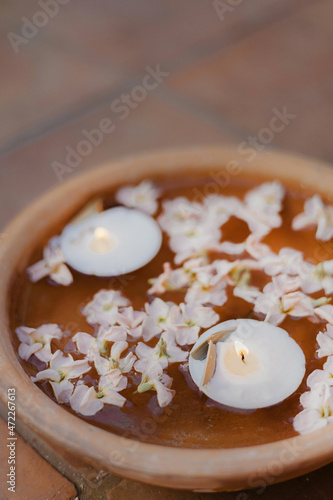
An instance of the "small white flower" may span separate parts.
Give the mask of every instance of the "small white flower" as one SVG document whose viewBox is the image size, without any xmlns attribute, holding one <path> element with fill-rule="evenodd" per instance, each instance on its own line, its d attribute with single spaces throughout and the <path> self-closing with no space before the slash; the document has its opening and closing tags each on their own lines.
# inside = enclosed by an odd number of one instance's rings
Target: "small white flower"
<svg viewBox="0 0 333 500">
<path fill-rule="evenodd" d="M 264 293 L 274 294 L 279 297 L 289 293 L 294 292 L 299 289 L 301 281 L 300 281 L 299 277 L 292 277 L 285 274 L 281 274 L 273 277 L 271 282 L 267 284 L 264 288 Z"/>
<path fill-rule="evenodd" d="M 51 343 L 52 339 L 61 339 L 63 334 L 58 325 L 54 324 L 45 324 L 35 329 L 24 326 L 19 327 L 16 329 L 16 333 L 21 343 L 18 351 L 21 358 L 27 361 L 33 354 L 40 360 L 47 363 L 51 358 L 52 355 L 51 350 Z"/>
<path fill-rule="evenodd" d="M 246 240 L 245 243 L 245 249 L 247 252 L 253 259 L 260 260 L 272 254 L 272 251 L 270 247 L 266 244 L 262 243 L 261 238 L 256 236 L 252 234 L 250 234 Z"/>
<path fill-rule="evenodd" d="M 228 284 L 234 287 L 233 292 L 234 296 L 241 298 L 248 302 L 254 303 L 260 292 L 257 287 L 250 286 L 251 276 L 251 269 L 255 269 L 259 266 L 256 261 L 248 259 L 249 260 L 229 262 L 223 261 L 216 261 L 212 264 L 216 266 L 218 271 L 215 279 L 219 279 L 222 278 L 220 285 L 224 286 Z M 222 266 L 218 266 L 219 263 Z M 226 299 L 227 301 L 227 294 Z"/>
<path fill-rule="evenodd" d="M 204 305 L 210 304 L 216 306 L 221 306 L 225 304 L 228 298 L 226 291 L 226 283 L 222 282 L 212 287 L 208 287 L 199 282 L 195 282 L 188 290 L 185 297 L 185 303 L 195 303 L 199 304 Z"/>
<path fill-rule="evenodd" d="M 186 227 L 191 227 L 200 220 L 201 215 L 203 208 L 199 203 L 191 202 L 186 197 L 178 197 L 177 199 L 163 202 L 163 212 L 158 219 L 158 221 L 163 230 L 169 234 L 173 234 L 184 231 Z"/>
<path fill-rule="evenodd" d="M 125 357 L 121 357 L 122 353 L 128 348 L 128 343 L 125 341 L 119 341 L 114 343 L 111 349 L 110 356 L 105 355 L 103 356 L 98 352 L 95 351 L 93 357 L 96 370 L 99 375 L 105 375 L 116 369 L 120 370 L 123 373 L 129 373 L 131 370 L 137 358 L 135 356 L 131 351 Z"/>
<path fill-rule="evenodd" d="M 284 295 L 281 300 L 282 311 L 294 318 L 311 317 L 314 315 L 314 301 L 308 296 L 299 291 Z"/>
<path fill-rule="evenodd" d="M 304 410 L 299 413 L 294 419 L 293 425 L 295 430 L 301 434 L 312 432 L 325 426 L 333 422 L 333 388 L 324 383 L 315 385 L 312 389 L 301 396 L 300 400 Z"/>
<path fill-rule="evenodd" d="M 177 346 L 171 333 L 164 332 L 162 336 L 153 349 L 140 341 L 136 348 L 136 353 L 139 359 L 135 364 L 135 368 L 137 371 L 142 373 L 147 370 L 152 361 L 157 361 L 161 364 L 162 368 L 166 368 L 169 364 L 177 362 L 183 362 L 187 360 L 189 353 Z"/>
<path fill-rule="evenodd" d="M 123 308 L 119 311 L 118 320 L 119 325 L 123 327 L 128 335 L 133 339 L 139 339 L 142 335 L 143 325 L 143 321 L 146 319 L 147 315 L 144 311 L 134 311 L 133 307 L 129 307 Z"/>
<path fill-rule="evenodd" d="M 184 266 L 181 268 L 173 270 L 171 267 L 170 263 L 163 263 L 163 272 L 156 278 L 154 278 L 149 281 L 153 286 L 148 290 L 147 294 L 158 295 L 162 294 L 167 291 L 180 290 L 188 287 L 190 282 L 191 278 L 190 274 L 184 269 Z"/>
<path fill-rule="evenodd" d="M 154 283 L 152 288 L 147 293 L 163 293 L 167 291 L 177 290 L 186 293 L 185 300 L 186 303 L 195 302 L 199 304 L 209 304 L 221 306 L 226 302 L 227 298 L 225 290 L 227 283 L 227 275 L 229 271 L 235 265 L 230 262 L 225 270 L 224 281 L 219 279 L 220 282 L 216 282 L 217 271 L 214 266 L 208 263 L 207 259 L 201 258 L 196 258 L 185 262 L 181 268 L 172 270 L 169 263 L 164 264 L 164 273 L 152 281 Z"/>
<path fill-rule="evenodd" d="M 279 325 L 288 315 L 294 318 L 309 317 L 314 317 L 316 302 L 310 297 L 299 291 L 296 291 L 299 286 L 300 281 L 298 277 L 292 277 L 285 275 L 280 275 L 273 278 L 272 282 L 265 286 L 263 293 L 259 294 L 255 302 L 254 312 L 265 315 L 265 321 L 269 322 L 275 325 Z"/>
<path fill-rule="evenodd" d="M 176 254 L 175 259 L 175 264 L 180 264 L 188 259 L 200 256 L 210 250 L 218 249 L 219 242 L 221 238 L 221 232 L 219 226 L 216 221 L 219 216 L 214 211 L 217 207 L 209 209 L 199 203 L 191 202 L 185 198 L 181 197 L 164 203 L 163 207 L 164 211 L 158 220 L 161 226 L 168 234 L 170 239 L 169 244 L 172 251 Z"/>
<path fill-rule="evenodd" d="M 211 219 L 215 223 L 217 227 L 220 227 L 226 223 L 232 215 L 235 215 L 238 211 L 241 204 L 240 200 L 235 197 L 228 197 L 220 195 L 208 195 L 204 201 L 204 205 L 203 209 L 206 209 L 207 215 L 207 219 Z"/>
<path fill-rule="evenodd" d="M 333 386 L 333 356 L 329 356 L 326 362 L 323 367 L 323 371 L 318 369 L 313 371 L 309 376 L 307 380 L 307 383 L 308 387 L 312 388 L 317 384 L 321 383 L 325 383 L 330 386 Z"/>
<path fill-rule="evenodd" d="M 234 296 L 240 298 L 249 303 L 255 304 L 261 292 L 260 291 L 257 287 L 251 286 L 239 286 L 239 285 L 234 288 L 233 292 Z"/>
<path fill-rule="evenodd" d="M 322 305 L 317 304 L 319 305 L 315 308 L 315 315 L 319 317 L 321 319 L 333 325 L 333 305 L 327 303 L 331 300 L 327 298 L 321 298 L 323 299 L 318 299 L 317 303 L 320 302 L 324 303 L 325 299 L 326 300 L 326 304 Z"/>
<path fill-rule="evenodd" d="M 172 383 L 172 379 L 168 375 L 163 373 L 162 365 L 157 361 L 153 361 L 148 367 L 146 371 L 142 375 L 142 379 L 140 384 L 137 389 L 137 393 L 142 393 L 154 389 L 157 393 L 157 400 L 160 407 L 164 407 L 168 406 L 171 402 L 175 394 L 175 391 L 170 389 Z"/>
<path fill-rule="evenodd" d="M 89 387 L 84 384 L 76 385 L 75 389 L 70 399 L 71 406 L 74 411 L 85 416 L 91 416 L 102 410 L 105 404 L 115 405 L 121 407 L 125 404 L 126 399 L 118 393 L 127 387 L 127 378 L 121 374 L 120 370 L 114 370 L 107 375 L 100 377 L 97 392 L 93 387 Z"/>
<path fill-rule="evenodd" d="M 73 281 L 73 277 L 69 269 L 65 264 L 65 259 L 62 251 L 58 245 L 58 238 L 54 237 L 49 241 L 47 246 L 44 248 L 43 259 L 28 268 L 27 273 L 29 278 L 32 282 L 36 282 L 48 276 L 50 277 L 53 282 L 65 286 L 69 286 Z"/>
<path fill-rule="evenodd" d="M 281 211 L 282 207 L 282 203 L 285 196 L 285 190 L 283 186 L 277 181 L 270 182 L 264 183 L 248 192 L 245 197 L 245 203 L 247 208 L 257 213 L 264 212 L 262 215 L 266 217 L 273 216 L 277 214 Z"/>
<path fill-rule="evenodd" d="M 148 341 L 161 333 L 166 330 L 172 325 L 173 325 L 178 315 L 178 306 L 171 302 L 164 302 L 161 298 L 157 298 L 150 304 L 146 303 L 145 307 L 147 315 L 143 322 L 143 329 L 142 334 L 144 341 Z"/>
<path fill-rule="evenodd" d="M 186 304 L 182 303 L 179 307 L 179 312 L 174 324 L 169 331 L 174 334 L 177 344 L 182 346 L 194 344 L 198 339 L 201 328 L 208 328 L 216 324 L 219 319 L 219 315 L 211 308 L 202 306 L 198 304 Z"/>
<path fill-rule="evenodd" d="M 117 326 L 107 328 L 102 326 L 98 329 L 97 333 L 97 337 L 84 332 L 79 332 L 74 335 L 72 339 L 75 343 L 79 352 L 85 355 L 86 359 L 93 360 L 96 353 L 97 353 L 105 357 L 108 353 L 108 343 L 113 342 L 126 341 L 127 335 L 126 331 L 123 327 Z"/>
<path fill-rule="evenodd" d="M 176 253 L 175 262 L 177 265 L 192 257 L 197 257 L 210 250 L 214 250 L 218 249 L 221 236 L 221 230 L 213 224 L 209 224 L 204 221 L 194 224 L 190 227 L 187 227 L 185 231 L 175 234 L 170 237 L 170 247 L 173 252 Z"/>
<path fill-rule="evenodd" d="M 306 201 L 304 207 L 304 212 L 296 216 L 293 221 L 292 226 L 293 230 L 299 230 L 317 227 L 316 234 L 316 239 L 324 241 L 329 241 L 333 236 L 333 206 L 325 205 L 319 195 L 316 195 Z"/>
<path fill-rule="evenodd" d="M 220 251 L 229 255 L 240 255 L 246 252 L 253 258 L 257 260 L 263 259 L 264 257 L 269 256 L 272 252 L 269 246 L 261 242 L 261 238 L 251 233 L 243 243 L 222 242 L 219 248 Z"/>
<path fill-rule="evenodd" d="M 304 266 L 302 274 L 301 273 L 302 282 L 301 286 L 303 291 L 306 293 L 314 293 L 323 289 L 324 289 L 326 294 L 329 295 L 333 293 L 333 261 L 328 261 L 322 262 L 315 266 L 309 263 Z"/>
<path fill-rule="evenodd" d="M 210 284 L 213 285 L 218 283 L 223 282 L 232 286 L 241 284 L 243 285 L 250 280 L 252 270 L 257 270 L 261 269 L 260 264 L 256 260 L 248 259 L 238 260 L 231 262 L 224 260 L 217 260 L 212 263 L 212 266 L 214 270 L 214 275 L 210 281 Z"/>
<path fill-rule="evenodd" d="M 129 300 L 123 296 L 120 291 L 110 290 L 102 290 L 94 295 L 93 300 L 86 305 L 82 310 L 82 312 L 86 317 L 88 323 L 94 325 L 96 324 L 108 326 L 116 324 L 118 319 L 118 308 L 128 306 L 129 304 Z"/>
<path fill-rule="evenodd" d="M 319 349 L 317 350 L 317 354 L 319 358 L 320 358 L 333 355 L 333 326 L 329 324 L 327 326 L 326 332 L 319 332 L 317 336 L 317 342 L 319 345 Z"/>
<path fill-rule="evenodd" d="M 201 267 L 197 270 L 196 275 L 196 282 L 199 282 L 203 287 L 207 288 L 214 287 L 218 285 L 225 286 L 225 287 L 229 284 L 233 284 L 230 279 L 230 275 L 237 267 L 240 261 L 236 261 L 232 262 L 225 260 L 216 260 L 212 263 Z"/>
<path fill-rule="evenodd" d="M 70 380 L 79 378 L 83 374 L 88 372 L 91 368 L 89 364 L 86 360 L 80 360 L 74 361 L 73 357 L 69 354 L 67 357 L 58 349 L 51 357 L 49 364 L 49 368 L 41 371 L 36 374 L 36 377 L 32 377 L 33 382 L 38 382 L 44 380 L 48 380 L 53 390 L 55 397 L 59 403 L 67 403 L 71 397 L 74 387 Z"/>
<path fill-rule="evenodd" d="M 303 255 L 302 253 L 291 248 L 284 248 L 280 250 L 279 254 L 272 253 L 261 259 L 260 263 L 263 269 L 266 274 L 271 276 L 275 276 L 279 274 L 286 274 L 295 276 L 301 274 L 303 267 Z"/>
<path fill-rule="evenodd" d="M 155 187 L 151 182 L 147 181 L 143 181 L 137 186 L 129 186 L 119 189 L 116 195 L 116 200 L 120 203 L 128 207 L 133 208 L 139 209 L 148 214 L 153 215 L 157 211 L 158 205 L 157 200 L 160 195 L 160 190 Z"/>
<path fill-rule="evenodd" d="M 275 181 L 276 182 L 265 183 L 247 193 L 245 197 L 244 203 L 239 211 L 238 210 L 237 216 L 245 221 L 248 225 L 251 232 L 256 236 L 260 237 L 266 235 L 274 228 L 280 227 L 282 222 L 281 216 L 279 214 L 282 208 L 282 202 L 285 195 L 285 190 L 279 182 Z"/>
</svg>

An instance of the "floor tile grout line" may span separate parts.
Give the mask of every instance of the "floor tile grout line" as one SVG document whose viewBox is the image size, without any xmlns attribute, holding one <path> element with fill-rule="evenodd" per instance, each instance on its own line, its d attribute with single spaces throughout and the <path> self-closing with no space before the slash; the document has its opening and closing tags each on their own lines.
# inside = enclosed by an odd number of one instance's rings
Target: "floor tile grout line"
<svg viewBox="0 0 333 500">
<path fill-rule="evenodd" d="M 217 40 L 211 39 L 201 44 L 203 48 L 203 52 L 194 62 L 190 53 L 177 63 L 179 67 L 169 67 L 170 71 L 181 71 L 189 65 L 193 63 L 194 64 L 200 63 L 203 59 L 213 57 L 218 52 L 228 50 L 234 46 L 245 41 L 256 34 L 289 18 L 297 12 L 305 10 L 317 2 L 319 0 L 311 0 L 311 4 L 300 8 L 288 7 L 280 11 L 279 15 L 271 19 L 267 15 L 265 19 L 247 30 L 244 30 L 240 36 L 236 36 L 229 41 L 227 41 L 224 45 L 220 45 L 221 41 L 220 39 Z M 320 0 L 321 4 L 327 0 Z M 207 47 L 205 50 L 204 46 L 205 44 Z"/>
<path fill-rule="evenodd" d="M 67 460 L 59 456 L 57 452 L 53 450 L 51 446 L 47 442 L 43 441 L 38 437 L 29 440 L 27 430 L 22 422 L 17 422 L 17 432 L 21 439 L 55 470 L 75 487 L 77 493 L 80 499 L 89 499 L 92 492 L 102 493 L 106 488 L 111 491 L 122 483 L 125 479 L 108 474 L 99 480 L 98 483 L 94 484 L 81 472 L 77 471 Z M 1 404 L 0 411 L 0 419 L 4 417 Z M 111 480 L 114 484 L 114 480 L 118 481 L 109 488 L 108 484 Z"/>
<path fill-rule="evenodd" d="M 181 57 L 177 62 L 177 57 L 174 67 L 170 66 L 168 69 L 171 71 L 176 71 L 183 70 L 187 65 L 199 62 L 206 57 L 213 56 L 216 51 L 227 49 L 234 45 L 245 40 L 256 32 L 287 19 L 297 11 L 306 9 L 310 5 L 300 8 L 291 7 L 283 8 L 279 13 L 278 17 L 272 19 L 267 14 L 264 19 L 246 32 L 246 30 L 241 35 L 234 38 L 231 42 L 227 42 L 223 45 L 220 45 L 221 41 L 220 39 L 210 39 L 205 42 L 200 43 L 194 46 L 194 50 L 190 48 L 185 54 L 183 60 Z M 83 61 L 90 63 L 97 64 L 104 67 L 106 63 L 104 59 L 99 59 L 93 54 L 87 56 L 87 52 L 76 48 L 72 52 L 72 56 L 77 56 Z M 113 65 L 114 69 L 125 75 L 130 75 L 131 71 L 117 63 L 107 63 Z M 196 53 L 201 44 L 203 48 L 206 44 L 207 48 L 194 62 L 193 59 L 194 53 Z M 45 39 L 44 43 L 49 45 L 51 47 L 55 48 L 54 43 L 49 41 L 51 39 Z M 162 65 L 170 63 L 168 60 L 160 61 L 161 66 Z M 141 77 L 141 73 L 135 72 L 134 77 L 135 78 Z M 314 5 L 318 0 L 310 0 Z M 221 20 L 221 27 L 223 26 L 223 22 Z M 323 3 L 326 0 L 319 0 Z M 211 7 L 213 10 L 213 1 Z"/>
<path fill-rule="evenodd" d="M 42 138 L 72 123 L 88 114 L 92 113 L 121 95 L 121 93 L 129 90 L 132 86 L 134 84 L 132 79 L 130 79 L 110 91 L 103 92 L 102 94 L 96 94 L 95 98 L 86 102 L 84 105 L 78 106 L 66 113 L 61 114 L 43 122 L 41 122 L 30 130 L 22 133 L 18 135 L 14 138 L 8 141 L 0 149 L 0 155 L 3 156 Z"/>
<path fill-rule="evenodd" d="M 210 107 L 205 104 L 195 100 L 193 100 L 178 92 L 168 87 L 164 87 L 159 90 L 157 97 L 160 101 L 168 104 L 180 111 L 186 112 L 187 114 L 192 116 L 222 132 L 226 133 L 236 140 L 244 140 L 245 136 L 248 132 L 234 124 Z"/>
<path fill-rule="evenodd" d="M 104 92 L 100 98 L 97 94 L 96 98 L 77 108 L 67 113 L 62 114 L 52 119 L 42 122 L 34 127 L 31 131 L 27 131 L 20 134 L 11 139 L 2 147 L 0 147 L 0 156 L 3 156 L 42 138 L 70 124 L 76 120 L 90 113 L 96 111 L 108 101 L 121 95 L 121 91 L 127 91 L 130 87 L 129 82 L 136 86 L 140 81 L 140 74 L 136 73 L 131 77 L 125 78 L 124 83 L 116 88 L 109 92 Z M 242 42 L 256 33 L 284 20 L 289 18 L 297 9 L 287 9 L 287 16 L 285 9 L 281 15 L 270 22 L 266 22 L 256 27 L 245 34 L 237 38 L 234 42 L 228 43 L 222 48 L 215 40 L 210 51 L 209 55 L 206 49 L 205 54 L 196 59 L 195 63 L 198 63 L 206 57 L 212 57 L 216 52 L 226 50 L 235 45 Z M 190 63 L 185 61 L 179 69 L 170 67 L 170 72 L 174 71 L 178 72 L 184 70 Z M 229 127 L 235 128 L 230 122 Z M 213 117 L 213 122 L 217 119 Z M 308 6 L 301 9 L 305 10 Z M 186 60 L 189 61 L 189 55 Z"/>
</svg>

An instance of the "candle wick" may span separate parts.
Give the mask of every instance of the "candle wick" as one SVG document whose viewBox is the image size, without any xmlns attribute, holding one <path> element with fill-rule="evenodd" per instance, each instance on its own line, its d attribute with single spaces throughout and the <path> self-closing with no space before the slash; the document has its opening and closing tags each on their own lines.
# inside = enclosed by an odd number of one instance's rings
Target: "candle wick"
<svg viewBox="0 0 333 500">
<path fill-rule="evenodd" d="M 245 361 L 245 356 L 243 352 L 239 353 L 241 354 L 241 359 L 243 363 L 247 363 Z"/>
</svg>

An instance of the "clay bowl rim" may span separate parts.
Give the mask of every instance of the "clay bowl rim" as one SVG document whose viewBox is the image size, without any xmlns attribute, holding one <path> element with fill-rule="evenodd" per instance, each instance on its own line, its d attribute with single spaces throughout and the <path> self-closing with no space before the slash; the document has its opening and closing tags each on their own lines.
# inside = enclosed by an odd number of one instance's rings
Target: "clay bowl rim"
<svg viewBox="0 0 333 500">
<path fill-rule="evenodd" d="M 13 277 L 24 261 L 23 256 L 29 254 L 35 244 L 47 231 L 50 225 L 68 217 L 83 203 L 98 192 L 121 182 L 134 182 L 159 170 L 169 172 L 187 168 L 211 171 L 218 168 L 220 172 L 234 172 L 231 166 L 226 169 L 226 165 L 238 163 L 242 171 L 271 178 L 278 178 L 290 185 L 299 185 L 302 180 L 314 191 L 318 190 L 333 195 L 333 188 L 329 188 L 333 175 L 332 167 L 322 162 L 286 153 L 269 152 L 257 154 L 252 162 L 243 152 L 231 147 L 204 146 L 184 149 L 173 149 L 144 153 L 110 162 L 97 169 L 76 177 L 46 193 L 20 214 L 5 230 L 0 246 L 0 266 L 2 274 L 0 285 L 0 326 L 2 334 L 0 338 L 0 392 L 3 403 L 7 406 L 7 389 L 14 386 L 17 391 L 16 408 L 19 420 L 35 433 L 51 443 L 95 466 L 120 476 L 162 486 L 201 490 L 238 489 L 253 486 L 250 481 L 264 476 L 275 465 L 276 474 L 270 482 L 277 482 L 303 474 L 329 463 L 333 455 L 333 426 L 328 426 L 313 433 L 267 444 L 231 449 L 190 449 L 155 445 L 137 441 L 116 435 L 87 423 L 68 412 L 50 399 L 32 383 L 20 364 L 12 346 L 9 322 L 10 285 Z"/>
</svg>

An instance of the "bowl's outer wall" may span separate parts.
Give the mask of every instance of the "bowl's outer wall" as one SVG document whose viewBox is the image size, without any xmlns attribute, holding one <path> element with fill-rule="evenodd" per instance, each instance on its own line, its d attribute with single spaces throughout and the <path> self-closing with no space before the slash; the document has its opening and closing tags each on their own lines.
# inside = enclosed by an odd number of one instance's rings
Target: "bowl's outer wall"
<svg viewBox="0 0 333 500">
<path fill-rule="evenodd" d="M 71 216 L 91 197 L 119 183 L 130 183 L 161 172 L 171 175 L 182 170 L 194 169 L 217 173 L 212 181 L 219 179 L 226 183 L 230 176 L 248 174 L 277 179 L 299 189 L 306 186 L 312 191 L 320 191 L 333 196 L 333 172 L 328 165 L 289 154 L 271 153 L 258 154 L 253 162 L 233 148 L 211 147 L 200 147 L 190 149 L 168 150 L 136 156 L 113 162 L 82 176 L 77 177 L 49 192 L 28 208 L 7 227 L 0 245 L 0 268 L 1 272 L 0 293 L 0 393 L 3 403 L 7 405 L 7 389 L 15 386 L 17 393 L 17 415 L 23 424 L 47 441 L 94 466 L 126 478 L 172 488 L 196 490 L 233 490 L 245 488 L 259 488 L 303 474 L 329 463 L 333 458 L 333 425 L 314 433 L 264 445 L 232 449 L 186 449 L 152 445 L 123 438 L 91 425 L 75 417 L 49 399 L 32 383 L 20 364 L 11 343 L 12 334 L 9 325 L 10 288 L 16 272 L 24 268 L 27 257 L 39 241 L 50 233 L 50 229 Z"/>
</svg>

